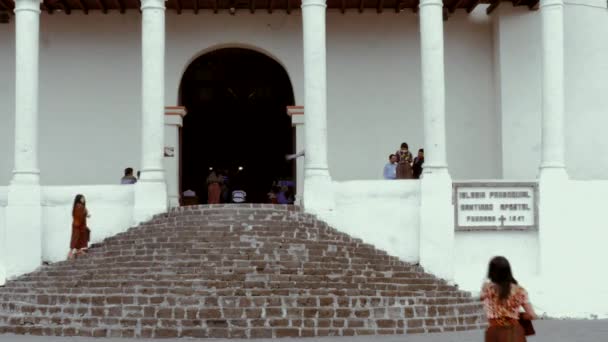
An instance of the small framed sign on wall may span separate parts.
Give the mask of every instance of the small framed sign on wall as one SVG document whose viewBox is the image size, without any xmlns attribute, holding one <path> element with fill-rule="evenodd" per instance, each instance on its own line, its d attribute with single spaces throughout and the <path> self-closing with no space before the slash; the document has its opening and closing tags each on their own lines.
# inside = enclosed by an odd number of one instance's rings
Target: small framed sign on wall
<svg viewBox="0 0 608 342">
<path fill-rule="evenodd" d="M 538 183 L 534 182 L 458 182 L 453 184 L 453 198 L 455 230 L 460 231 L 495 230 L 538 230 Z"/>
</svg>

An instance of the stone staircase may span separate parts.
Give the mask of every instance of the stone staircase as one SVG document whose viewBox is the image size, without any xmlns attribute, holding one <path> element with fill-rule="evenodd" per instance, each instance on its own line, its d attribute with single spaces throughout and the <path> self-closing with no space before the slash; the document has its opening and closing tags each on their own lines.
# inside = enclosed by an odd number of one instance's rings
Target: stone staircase
<svg viewBox="0 0 608 342">
<path fill-rule="evenodd" d="M 65 336 L 122 337 L 155 337 L 263 338 L 425 333 L 477 329 L 484 327 L 480 303 L 464 292 L 425 272 L 419 267 L 404 262 L 334 229 L 295 207 L 249 204 L 182 207 L 155 217 L 151 220 L 92 247 L 88 256 L 47 266 L 9 282 L 0 291 L 0 333 Z"/>
</svg>

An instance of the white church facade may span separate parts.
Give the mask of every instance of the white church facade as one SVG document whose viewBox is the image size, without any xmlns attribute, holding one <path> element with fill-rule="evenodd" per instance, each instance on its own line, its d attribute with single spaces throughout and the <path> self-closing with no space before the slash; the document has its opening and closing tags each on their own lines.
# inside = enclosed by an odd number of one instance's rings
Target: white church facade
<svg viewBox="0 0 608 342">
<path fill-rule="evenodd" d="M 185 73 L 201 57 L 226 49 L 248 50 L 280 65 L 288 77 L 293 98 L 280 110 L 290 125 L 290 152 L 306 151 L 293 170 L 299 204 L 331 225 L 409 262 L 418 262 L 429 272 L 459 285 L 463 290 L 478 292 L 490 257 L 502 254 L 511 260 L 517 280 L 526 285 L 538 312 L 557 317 L 608 317 L 608 276 L 601 270 L 607 259 L 608 224 L 604 214 L 608 188 L 608 139 L 604 138 L 608 117 L 608 11 L 605 0 L 543 0 L 529 3 L 423 0 L 416 2 L 323 1 L 227 2 L 143 0 L 139 2 L 0 0 L 0 15 L 8 14 L 0 25 L 0 207 L 0 282 L 36 269 L 44 261 L 61 261 L 67 256 L 73 197 L 80 192 L 88 198 L 93 242 L 99 242 L 180 203 L 185 165 L 178 156 L 188 147 L 179 135 L 193 112 L 184 101 Z M 381 180 L 387 157 L 405 140 L 414 152 L 423 147 L 426 155 L 422 180 Z M 123 168 L 130 166 L 142 172 L 136 185 L 118 185 Z M 234 109 L 247 115 L 247 106 Z"/>
</svg>

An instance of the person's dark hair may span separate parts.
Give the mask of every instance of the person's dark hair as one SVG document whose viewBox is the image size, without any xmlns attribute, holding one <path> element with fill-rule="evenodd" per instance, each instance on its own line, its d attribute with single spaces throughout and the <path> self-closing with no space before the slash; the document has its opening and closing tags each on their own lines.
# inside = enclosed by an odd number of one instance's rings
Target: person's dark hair
<svg viewBox="0 0 608 342">
<path fill-rule="evenodd" d="M 424 149 L 423 148 L 419 149 L 418 153 L 419 152 L 420 152 L 424 153 Z"/>
<path fill-rule="evenodd" d="M 125 168 L 124 172 L 125 176 L 128 176 L 133 174 L 133 169 L 129 167 L 127 168 Z"/>
<path fill-rule="evenodd" d="M 397 155 L 393 154 L 390 154 L 389 156 L 389 160 Z"/>
<path fill-rule="evenodd" d="M 514 277 L 513 277 L 510 265 L 508 261 L 505 257 L 500 256 L 496 256 L 490 261 L 488 271 L 488 277 L 492 282 L 498 286 L 499 290 L 499 300 L 506 300 L 510 294 L 511 288 L 511 284 L 518 284 Z"/>
<path fill-rule="evenodd" d="M 81 202 L 81 200 L 84 196 L 81 194 L 77 194 L 75 197 L 73 204 L 73 214 L 75 210 L 77 204 Z M 85 205 L 86 208 L 86 204 L 82 204 Z"/>
<path fill-rule="evenodd" d="M 404 142 L 404 143 L 401 144 L 401 148 L 405 148 L 409 149 L 409 148 L 408 144 Z"/>
</svg>

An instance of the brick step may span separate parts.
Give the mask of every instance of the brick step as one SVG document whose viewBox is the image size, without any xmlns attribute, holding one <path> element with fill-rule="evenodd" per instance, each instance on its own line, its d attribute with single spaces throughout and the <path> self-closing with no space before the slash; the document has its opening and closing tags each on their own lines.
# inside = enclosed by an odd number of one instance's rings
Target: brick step
<svg viewBox="0 0 608 342">
<path fill-rule="evenodd" d="M 297 308 L 268 307 L 248 308 L 231 308 L 209 307 L 204 308 L 188 307 L 165 307 L 157 308 L 153 306 L 127 305 L 58 308 L 57 306 L 47 306 L 24 304 L 14 305 L 14 310 L 28 314 L 28 316 L 11 316 L 7 314 L 0 314 L 0 325 L 33 324 L 38 324 L 42 322 L 69 325 L 76 322 L 82 322 L 86 326 L 91 326 L 90 321 L 103 325 L 112 325 L 106 321 L 122 320 L 137 324 L 134 320 L 143 319 L 156 325 L 161 325 L 168 320 L 199 320 L 203 321 L 230 320 L 239 320 L 244 327 L 251 327 L 252 320 L 263 320 L 273 326 L 273 322 L 279 319 L 288 320 L 315 319 L 323 320 L 334 319 L 347 319 L 347 326 L 356 327 L 355 324 L 372 327 L 377 324 L 377 320 L 391 320 L 395 323 L 415 320 L 460 320 L 467 324 L 476 324 L 481 323 L 483 317 L 475 313 L 469 314 L 478 309 L 473 307 L 440 307 L 431 309 L 434 313 L 427 315 L 412 307 L 400 308 L 329 308 L 325 307 Z M 385 328 L 398 326 L 396 324 Z"/>
<path fill-rule="evenodd" d="M 295 265 L 293 261 L 279 261 L 249 260 L 249 264 L 260 274 L 266 271 L 271 272 L 282 269 L 296 269 L 305 274 L 312 275 L 331 275 L 340 274 L 356 276 L 366 276 L 375 272 L 412 273 L 412 267 L 402 267 L 386 265 L 362 264 L 352 264 L 346 265 L 333 263 L 329 264 L 318 262 L 294 262 L 299 265 Z M 155 261 L 152 265 L 148 264 L 149 261 L 135 261 L 138 257 L 125 257 L 102 260 L 108 265 L 113 265 L 112 269 L 124 269 L 124 268 L 144 270 L 148 268 L 155 271 L 159 268 L 174 268 L 183 267 L 184 271 L 193 268 L 199 272 L 205 272 L 200 268 L 213 267 L 224 268 L 223 272 L 231 269 L 237 271 L 242 267 L 240 262 L 245 260 L 214 260 L 189 259 L 184 256 L 177 260 L 169 262 L 162 260 Z M 52 268 L 58 272 L 91 272 L 93 267 L 100 264 L 101 260 L 84 259 L 79 263 L 71 267 L 69 264 L 59 264 Z M 430 277 L 430 275 L 421 273 L 422 277 Z M 155 256 L 156 260 L 163 256 Z M 106 270 L 109 268 L 104 267 L 100 270 Z M 320 266 L 315 267 L 316 263 Z"/>
<path fill-rule="evenodd" d="M 406 307 L 412 307 L 434 316 L 430 310 L 443 308 L 439 315 L 444 316 L 454 314 L 446 309 L 465 309 L 470 310 L 481 307 L 480 302 L 461 298 L 462 302 L 446 304 L 425 304 L 425 297 L 407 297 L 337 296 L 319 295 L 313 296 L 304 294 L 297 296 L 218 296 L 207 293 L 197 295 L 195 291 L 184 289 L 178 294 L 148 295 L 119 293 L 111 295 L 81 294 L 68 295 L 64 294 L 26 294 L 12 295 L 10 301 L 3 296 L 3 301 L 0 306 L 4 310 L 15 311 L 14 307 L 26 306 L 41 306 L 50 305 L 50 307 L 72 304 L 74 307 L 79 306 L 87 307 L 92 306 L 117 305 L 152 305 L 159 304 L 171 306 L 179 305 L 188 306 L 216 306 L 220 305 L 224 308 L 231 307 L 270 307 L 299 308 L 316 307 L 353 308 L 362 309 L 395 307 L 395 310 L 402 310 Z M 448 302 L 447 297 L 441 297 L 441 302 Z M 452 297 L 450 301 L 456 301 Z M 467 312 L 471 314 L 475 312 Z"/>
<path fill-rule="evenodd" d="M 40 276 L 24 279 L 18 283 L 9 283 L 5 288 L 15 288 L 49 284 L 50 281 L 59 283 L 80 284 L 84 281 L 91 282 L 107 282 L 108 278 L 119 279 L 117 283 L 130 283 L 147 281 L 152 282 L 170 282 L 177 281 L 184 286 L 197 286 L 211 282 L 228 282 L 238 284 L 248 282 L 282 283 L 307 282 L 323 284 L 327 286 L 334 286 L 334 284 L 367 284 L 382 285 L 443 286 L 447 289 L 454 291 L 455 287 L 446 285 L 443 281 L 430 278 L 397 278 L 393 280 L 384 278 L 367 278 L 359 276 L 353 277 L 340 275 L 330 276 L 304 275 L 254 274 L 237 274 L 233 273 L 217 274 L 183 273 L 183 270 L 170 272 L 159 268 L 152 274 L 137 275 L 137 269 L 125 269 L 124 272 L 117 270 L 111 274 L 118 277 L 108 277 L 107 274 L 101 275 L 97 273 L 82 274 L 74 273 L 54 277 Z"/>
<path fill-rule="evenodd" d="M 202 236 L 184 236 L 177 238 L 167 234 L 167 236 L 145 239 L 134 239 L 118 243 L 113 241 L 104 241 L 108 244 L 102 249 L 107 250 L 113 250 L 126 248 L 145 249 L 178 248 L 185 246 L 192 248 L 244 248 L 267 249 L 268 244 L 277 249 L 293 247 L 338 254 L 343 253 L 367 255 L 376 255 L 388 257 L 393 259 L 397 258 L 388 255 L 384 252 L 378 251 L 368 248 L 359 247 L 355 244 L 349 243 L 343 243 L 333 240 L 324 240 L 320 239 L 313 241 L 300 238 L 270 237 L 261 237 L 257 235 L 220 236 L 216 237 L 211 237 L 207 234 L 201 234 Z"/>
<path fill-rule="evenodd" d="M 199 298 L 194 301 L 201 301 L 205 298 L 233 298 L 263 299 L 270 296 L 278 298 L 285 297 L 304 298 L 317 297 L 342 298 L 347 297 L 354 300 L 389 303 L 389 306 L 396 305 L 423 305 L 428 306 L 440 304 L 424 304 L 423 299 L 433 299 L 418 293 L 407 293 L 408 297 L 394 296 L 378 296 L 373 293 L 367 293 L 362 297 L 361 293 L 354 294 L 346 292 L 318 291 L 265 291 L 261 292 L 240 290 L 236 291 L 209 291 L 185 289 L 179 289 L 171 292 L 154 290 L 126 293 L 122 291 L 105 291 L 100 289 L 96 291 L 90 289 L 86 291 L 48 291 L 35 293 L 27 292 L 16 294 L 10 294 L 10 301 L 5 300 L 5 304 L 26 303 L 34 304 L 40 301 L 44 302 L 48 296 L 50 302 L 59 302 L 65 304 L 74 304 L 81 299 L 105 297 L 115 298 L 119 297 L 132 298 L 136 303 L 154 305 L 161 303 L 175 303 L 182 300 L 182 293 L 195 293 Z M 469 304 L 476 305 L 480 302 L 464 297 L 459 298 L 453 297 L 449 302 L 445 300 L 446 294 L 435 297 L 441 303 L 448 303 L 443 305 L 452 305 Z M 374 304 L 359 304 L 371 307 Z M 185 299 L 188 303 L 193 300 Z M 126 303 L 132 299 L 125 299 Z"/>
<path fill-rule="evenodd" d="M 329 277 L 323 276 L 293 275 L 261 274 L 228 274 L 182 273 L 182 271 L 163 274 L 159 272 L 142 276 L 138 276 L 133 268 L 124 270 L 114 270 L 113 275 L 121 275 L 118 283 L 143 284 L 147 281 L 152 285 L 165 281 L 169 282 L 178 280 L 182 286 L 203 286 L 208 283 L 221 281 L 235 283 L 235 284 L 254 281 L 256 282 L 277 283 L 310 282 L 316 282 L 329 285 L 333 282 L 340 284 L 360 284 L 393 285 L 447 286 L 440 280 L 433 278 L 374 278 L 339 276 Z M 100 273 L 83 274 L 73 273 L 62 276 L 55 276 L 51 277 L 43 275 L 24 279 L 16 284 L 9 284 L 6 288 L 37 287 L 47 284 L 56 284 L 60 283 L 73 284 L 83 284 L 81 279 L 74 278 L 86 276 L 86 282 L 106 282 L 109 277 L 109 273 L 99 269 Z M 454 287 L 445 287 L 451 291 Z"/>
<path fill-rule="evenodd" d="M 114 244 L 108 245 L 102 248 L 92 248 L 98 251 L 134 250 L 139 251 L 143 250 L 172 249 L 192 249 L 203 250 L 228 249 L 237 251 L 241 249 L 248 250 L 256 250 L 270 252 L 278 252 L 282 250 L 307 250 L 309 253 L 334 255 L 339 256 L 366 256 L 373 257 L 377 256 L 386 259 L 398 261 L 398 259 L 381 252 L 373 251 L 351 246 L 347 247 L 322 241 L 309 242 L 299 239 L 290 239 L 290 241 L 252 238 L 250 241 L 246 236 L 240 236 L 242 237 L 231 242 L 229 238 L 223 238 L 223 242 L 211 241 L 207 238 L 190 238 L 179 241 L 154 241 L 146 242 L 142 241 L 122 244 Z"/>
<path fill-rule="evenodd" d="M 138 328 L 124 327 L 117 323 L 109 327 L 89 328 L 80 323 L 71 327 L 66 325 L 53 325 L 44 327 L 25 325 L 11 325 L 4 327 L 0 326 L 0 333 L 11 333 L 41 336 L 71 336 L 94 337 L 110 337 L 173 338 L 180 337 L 203 338 L 271 338 L 298 337 L 331 336 L 399 335 L 429 332 L 449 332 L 482 329 L 485 324 L 456 325 L 446 326 L 444 320 L 438 321 L 435 325 L 412 328 L 405 326 L 401 328 L 377 328 L 378 324 L 373 327 L 364 327 L 359 328 L 349 327 L 347 323 L 340 319 L 327 322 L 310 319 L 305 320 L 295 320 L 298 327 L 290 326 L 280 326 L 272 327 L 267 321 L 255 321 L 251 327 L 241 327 L 242 323 L 238 320 L 229 320 L 225 323 L 212 321 L 204 327 L 195 324 L 199 322 L 189 322 L 182 326 L 174 325 L 174 322 L 168 322 L 159 326 L 150 322 L 139 323 Z M 386 320 L 378 325 L 395 325 L 390 320 Z M 320 327 L 312 327 L 313 322 L 320 322 Z M 424 324 L 424 320 L 422 323 L 412 323 L 412 325 Z M 353 323 L 354 326 L 360 326 L 360 323 Z M 287 324 L 294 324 L 291 319 Z M 279 321 L 273 324 L 284 324 Z"/>
<path fill-rule="evenodd" d="M 0 309 L 14 311 L 17 305 L 36 305 L 40 306 L 49 305 L 53 306 L 71 304 L 75 306 L 114 305 L 153 305 L 163 303 L 171 305 L 185 305 L 216 306 L 220 304 L 224 307 L 251 307 L 284 306 L 288 308 L 301 307 L 299 308 L 321 306 L 339 308 L 384 308 L 398 306 L 425 306 L 429 310 L 428 315 L 434 316 L 430 310 L 440 310 L 440 316 L 455 314 L 446 310 L 464 308 L 462 305 L 472 305 L 475 309 L 480 307 L 479 301 L 468 298 L 439 297 L 434 299 L 423 297 L 373 297 L 339 296 L 309 296 L 305 295 L 297 296 L 249 297 L 245 296 L 237 297 L 221 297 L 213 296 L 208 293 L 199 293 L 195 290 L 189 289 L 177 289 L 170 292 L 157 295 L 126 293 L 120 293 L 106 296 L 92 293 L 68 295 L 63 293 L 54 295 L 46 293 L 42 294 L 31 293 L 9 294 L 0 295 L 1 300 Z M 188 297 L 193 295 L 197 298 Z"/>
<path fill-rule="evenodd" d="M 223 269 L 218 273 L 228 274 L 229 273 L 255 273 L 266 274 L 286 272 L 295 272 L 294 275 L 303 274 L 307 275 L 350 276 L 364 276 L 365 272 L 372 271 L 375 267 L 381 267 L 374 264 L 333 264 L 326 268 L 302 267 L 302 262 L 294 260 L 294 261 L 259 260 L 262 258 L 222 260 L 224 258 L 209 258 L 194 260 L 185 260 L 181 261 L 140 261 L 126 260 L 128 257 L 115 258 L 84 263 L 79 267 L 72 269 L 68 267 L 58 268 L 57 272 L 65 273 L 70 271 L 74 274 L 81 273 L 90 273 L 97 263 L 102 263 L 106 265 L 114 265 L 113 269 L 103 268 L 98 268 L 101 270 L 106 270 L 110 271 L 115 270 L 119 271 L 125 269 L 142 270 L 149 269 L 152 271 L 157 271 L 161 269 L 172 270 L 182 270 L 184 273 L 199 272 L 206 274 L 203 269 L 215 267 Z M 409 270 L 384 267 L 386 272 L 396 271 L 400 273 L 405 273 Z M 421 277 L 432 277 L 423 273 Z M 252 266 L 245 266 L 247 262 Z M 89 266 L 87 269 L 83 266 Z"/>
<path fill-rule="evenodd" d="M 275 294 L 279 294 L 283 292 L 298 294 L 304 294 L 311 293 L 307 290 L 316 290 L 330 294 L 337 293 L 333 290 L 342 290 L 337 294 L 354 295 L 360 292 L 366 293 L 372 296 L 403 297 L 425 296 L 428 297 L 443 297 L 448 296 L 455 297 L 459 295 L 459 292 L 446 290 L 435 287 L 409 287 L 405 285 L 401 287 L 382 288 L 361 284 L 354 286 L 344 283 L 339 283 L 332 287 L 319 286 L 315 283 L 298 283 L 296 288 L 295 283 L 271 283 L 267 284 L 251 282 L 240 285 L 238 284 L 226 282 L 210 282 L 203 284 L 203 289 L 210 288 L 216 291 L 221 290 L 242 290 L 244 291 L 251 290 L 253 294 L 255 290 L 269 291 Z M 98 289 L 108 289 L 103 293 L 123 293 L 122 286 L 109 287 L 105 282 L 80 282 L 76 284 L 72 283 L 54 283 L 44 286 L 48 293 L 58 292 L 73 293 L 82 293 L 78 288 L 76 292 L 70 292 L 75 287 L 84 287 L 91 291 Z M 193 291 L 197 288 L 185 287 L 186 288 L 175 287 L 168 289 L 165 287 L 144 287 L 144 285 L 134 285 L 138 288 L 133 289 L 129 281 L 129 287 L 133 292 L 124 292 L 139 294 L 178 294 L 185 291 Z M 11 290 L 2 293 L 24 293 L 19 291 L 8 292 Z M 205 294 L 210 290 L 203 290 Z"/>
<path fill-rule="evenodd" d="M 91 254 L 88 259 L 95 258 L 91 262 L 101 262 L 105 261 L 110 262 L 133 261 L 150 262 L 163 256 L 170 256 L 175 260 L 180 260 L 175 257 L 181 257 L 187 260 L 193 260 L 203 261 L 211 259 L 230 260 L 238 261 L 241 260 L 247 261 L 253 259 L 260 261 L 274 262 L 287 261 L 330 263 L 335 263 L 341 266 L 353 264 L 354 265 L 372 265 L 399 266 L 400 262 L 385 257 L 345 256 L 319 255 L 289 251 L 265 252 L 257 253 L 253 251 L 246 252 L 245 248 L 241 253 L 226 250 L 222 253 L 222 249 L 204 250 L 184 250 L 184 248 L 176 248 L 172 250 L 152 250 L 137 252 L 132 250 L 119 252 L 111 252 Z"/>
<path fill-rule="evenodd" d="M 396 285 L 449 286 L 445 288 L 452 290 L 457 288 L 447 285 L 444 281 L 433 278 L 395 278 L 395 279 L 345 275 L 341 274 L 320 275 L 304 274 L 295 275 L 288 274 L 254 272 L 245 273 L 238 270 L 234 272 L 225 272 L 221 274 L 202 273 L 195 273 L 196 269 L 185 270 L 157 267 L 159 268 L 135 268 L 115 269 L 111 271 L 102 270 L 98 273 L 89 271 L 61 273 L 61 276 L 51 276 L 43 275 L 24 279 L 18 283 L 10 283 L 6 285 L 7 288 L 18 287 L 27 287 L 34 283 L 43 285 L 49 281 L 72 283 L 79 283 L 83 281 L 98 281 L 105 282 L 108 278 L 119 279 L 118 282 L 145 281 L 179 281 L 182 285 L 190 282 L 195 286 L 201 282 L 231 282 L 237 284 L 247 282 L 284 283 L 293 282 L 307 282 L 323 284 L 327 286 L 334 286 L 334 284 L 355 284 Z"/>
</svg>

